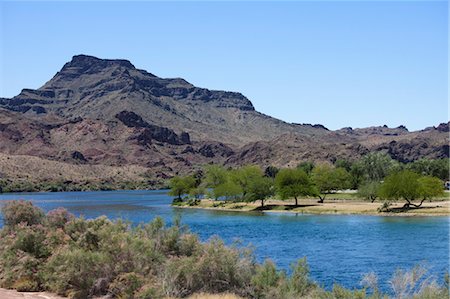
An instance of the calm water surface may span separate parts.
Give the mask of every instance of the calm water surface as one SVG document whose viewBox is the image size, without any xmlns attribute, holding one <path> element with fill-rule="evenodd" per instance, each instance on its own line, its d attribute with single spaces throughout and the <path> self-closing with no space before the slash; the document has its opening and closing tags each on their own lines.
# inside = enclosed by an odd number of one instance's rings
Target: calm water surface
<svg viewBox="0 0 450 299">
<path fill-rule="evenodd" d="M 433 274 L 441 281 L 443 276 L 449 269 L 449 217 L 391 217 L 367 216 L 276 214 L 208 211 L 204 210 L 171 208 L 171 198 L 163 191 L 104 191 L 97 192 L 24 193 L 18 194 L 0 194 L 0 205 L 7 200 L 18 199 L 30 200 L 46 211 L 62 206 L 78 216 L 83 215 L 87 218 L 94 218 L 101 215 L 105 215 L 112 219 L 117 218 L 124 218 L 136 223 L 151 221 L 155 216 L 161 216 L 170 224 L 176 215 L 205 241 L 216 234 L 229 243 L 239 240 L 244 244 L 251 244 L 255 249 L 255 255 L 260 262 L 267 258 L 274 260 L 279 268 L 289 269 L 289 264 L 306 255 L 311 269 L 311 275 L 317 281 L 329 289 L 335 281 L 347 287 L 359 287 L 359 282 L 363 274 L 372 271 L 379 275 L 379 282 L 387 282 L 397 268 L 410 268 L 420 262 L 425 262 Z M 388 289 L 388 284 L 382 284 L 383 289 Z"/>
</svg>

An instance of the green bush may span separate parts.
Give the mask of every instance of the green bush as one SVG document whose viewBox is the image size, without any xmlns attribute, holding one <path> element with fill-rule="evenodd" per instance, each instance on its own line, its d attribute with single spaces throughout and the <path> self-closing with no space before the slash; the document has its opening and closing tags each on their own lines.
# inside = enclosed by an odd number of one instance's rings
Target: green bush
<svg viewBox="0 0 450 299">
<path fill-rule="evenodd" d="M 42 223 L 44 216 L 44 212 L 39 208 L 34 206 L 31 202 L 27 201 L 20 200 L 18 201 L 12 201 L 8 202 L 3 206 L 1 211 L 3 215 L 4 224 L 10 226 L 14 226 L 20 223 L 24 223 L 28 225 L 33 225 Z"/>
</svg>

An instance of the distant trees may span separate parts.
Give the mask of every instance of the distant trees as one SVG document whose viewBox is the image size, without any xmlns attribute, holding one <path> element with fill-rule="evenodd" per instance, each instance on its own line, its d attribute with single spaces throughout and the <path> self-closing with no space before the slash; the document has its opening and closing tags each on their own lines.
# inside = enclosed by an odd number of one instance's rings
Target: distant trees
<svg viewBox="0 0 450 299">
<path fill-rule="evenodd" d="M 425 200 L 435 197 L 443 195 L 443 189 L 442 182 L 437 178 L 427 176 L 423 176 L 409 170 L 404 170 L 392 174 L 386 177 L 380 188 L 380 197 L 385 199 L 402 200 L 407 201 L 403 208 L 409 208 L 410 206 L 419 207 L 422 205 Z M 412 202 L 414 201 L 420 199 L 419 205 Z"/>
<path fill-rule="evenodd" d="M 362 198 L 369 200 L 373 203 L 379 195 L 379 191 L 380 189 L 381 183 L 374 181 L 368 181 L 361 185 L 358 190 L 358 195 Z"/>
<path fill-rule="evenodd" d="M 275 191 L 272 179 L 268 177 L 264 177 L 260 176 L 262 177 L 255 177 L 250 183 L 248 187 L 248 191 L 247 195 L 245 199 L 247 201 L 253 202 L 259 200 L 261 201 L 261 205 L 263 208 L 264 204 L 264 201 L 268 198 L 274 195 L 275 195 Z"/>
<path fill-rule="evenodd" d="M 196 187 L 196 181 L 194 177 L 192 176 L 185 176 L 183 177 L 177 176 L 173 178 L 172 178 L 169 183 L 170 190 L 169 195 L 174 196 L 176 196 L 180 201 L 182 195 L 187 194 L 194 188 Z"/>
<path fill-rule="evenodd" d="M 294 198 L 296 207 L 298 204 L 298 196 L 312 196 L 317 194 L 316 190 L 309 177 L 302 169 L 281 169 L 275 178 L 275 184 L 278 195 L 283 199 Z"/>
<path fill-rule="evenodd" d="M 350 176 L 348 172 L 343 168 L 335 168 L 326 164 L 322 164 L 315 167 L 312 171 L 311 176 L 314 183 L 319 193 L 319 202 L 323 203 L 326 196 L 328 194 L 336 192 L 338 190 L 348 189 L 351 185 L 350 180 Z"/>
<path fill-rule="evenodd" d="M 373 202 L 378 198 L 393 200 L 405 200 L 407 207 L 411 206 L 420 207 L 425 200 L 441 196 L 443 191 L 443 182 L 439 179 L 446 177 L 445 171 L 448 167 L 448 159 L 440 160 L 421 160 L 405 165 L 391 159 L 388 155 L 381 153 L 371 153 L 354 162 L 346 160 L 336 160 L 334 165 L 324 163 L 316 165 L 312 162 L 302 162 L 294 169 L 283 168 L 279 169 L 273 166 L 266 167 L 264 171 L 258 166 L 248 165 L 233 169 L 227 169 L 222 166 L 210 165 L 190 176 L 178 176 L 170 180 L 170 195 L 176 196 L 179 201 L 184 194 L 196 200 L 207 194 L 210 198 L 250 202 L 261 201 L 262 208 L 267 199 L 276 195 L 283 200 L 293 198 L 297 207 L 300 197 L 319 197 L 319 203 L 323 203 L 327 195 L 351 188 L 358 189 L 357 195 Z M 192 204 L 197 204 L 195 200 Z M 418 199 L 420 203 L 415 203 Z"/>
</svg>

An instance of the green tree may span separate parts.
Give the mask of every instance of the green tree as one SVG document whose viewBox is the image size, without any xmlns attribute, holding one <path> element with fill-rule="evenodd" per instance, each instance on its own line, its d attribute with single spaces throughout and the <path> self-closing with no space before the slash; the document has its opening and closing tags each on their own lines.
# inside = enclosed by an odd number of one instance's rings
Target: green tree
<svg viewBox="0 0 450 299">
<path fill-rule="evenodd" d="M 299 169 L 281 169 L 278 173 L 275 178 L 275 185 L 277 194 L 284 200 L 293 197 L 295 200 L 295 205 L 298 206 L 298 196 L 311 196 L 316 195 L 316 191 L 309 177 L 303 170 Z"/>
<path fill-rule="evenodd" d="M 410 170 L 418 173 L 423 175 L 432 176 L 436 177 L 442 180 L 449 180 L 450 168 L 450 161 L 447 157 L 447 159 L 439 159 L 435 160 L 427 159 L 421 159 L 408 164 L 406 168 Z"/>
<path fill-rule="evenodd" d="M 192 176 L 176 176 L 171 179 L 169 183 L 170 191 L 168 194 L 172 196 L 176 196 L 180 201 L 183 194 L 188 194 L 192 188 L 195 188 L 196 181 L 194 177 Z"/>
<path fill-rule="evenodd" d="M 348 160 L 344 159 L 338 159 L 334 162 L 334 166 L 337 168 L 343 168 L 348 172 L 350 172 L 352 167 L 353 163 Z"/>
<path fill-rule="evenodd" d="M 225 197 L 227 201 L 229 198 L 235 199 L 241 195 L 242 195 L 242 190 L 240 186 L 231 180 L 228 179 L 228 180 L 221 184 L 213 188 L 213 194 L 216 199 L 220 198 L 221 197 Z"/>
<path fill-rule="evenodd" d="M 242 192 L 244 199 L 249 191 L 250 185 L 254 181 L 258 179 L 263 177 L 263 173 L 260 167 L 255 165 L 247 165 L 230 172 L 231 176 L 230 179 L 236 184 L 239 186 Z"/>
<path fill-rule="evenodd" d="M 297 168 L 303 170 L 306 174 L 310 175 L 315 166 L 314 162 L 308 161 L 303 161 L 297 165 Z"/>
<path fill-rule="evenodd" d="M 250 181 L 247 195 L 245 199 L 248 201 L 254 201 L 259 200 L 261 201 L 261 205 L 263 208 L 264 204 L 264 201 L 269 197 L 273 196 L 274 194 L 274 188 L 272 179 L 267 177 L 255 177 Z"/>
<path fill-rule="evenodd" d="M 446 195 L 445 194 L 443 188 L 443 184 L 441 180 L 438 178 L 430 176 L 424 176 L 420 178 L 419 177 L 420 191 L 420 195 L 422 199 L 422 201 L 420 205 L 426 200 L 442 196 Z"/>
<path fill-rule="evenodd" d="M 372 181 L 382 181 L 384 177 L 385 177 L 400 167 L 400 164 L 394 160 L 388 155 L 384 153 L 378 152 L 373 152 L 375 153 L 370 153 L 366 155 L 360 160 L 362 171 L 365 177 L 365 180 Z"/>
<path fill-rule="evenodd" d="M 209 165 L 205 167 L 204 176 L 204 180 L 206 187 L 213 188 L 226 182 L 228 178 L 228 174 L 226 169 L 224 167 L 217 165 Z"/>
<path fill-rule="evenodd" d="M 317 165 L 313 170 L 312 175 L 312 179 L 319 192 L 319 202 L 323 203 L 327 194 L 332 194 L 339 190 L 346 189 L 350 187 L 350 175 L 345 169 L 341 168 L 334 168 L 327 164 Z"/>
<path fill-rule="evenodd" d="M 368 181 L 361 185 L 358 190 L 358 195 L 361 197 L 371 201 L 373 203 L 379 195 L 380 183 L 375 181 Z"/>
<path fill-rule="evenodd" d="M 420 207 L 426 199 L 429 199 L 441 195 L 443 191 L 443 186 L 440 180 L 432 177 L 422 176 L 419 174 L 406 169 L 392 174 L 386 177 L 380 189 L 380 197 L 387 199 L 399 200 L 402 199 L 406 201 L 404 208 L 408 208 L 411 206 Z M 417 205 L 412 202 L 421 198 L 421 202 Z"/>
</svg>

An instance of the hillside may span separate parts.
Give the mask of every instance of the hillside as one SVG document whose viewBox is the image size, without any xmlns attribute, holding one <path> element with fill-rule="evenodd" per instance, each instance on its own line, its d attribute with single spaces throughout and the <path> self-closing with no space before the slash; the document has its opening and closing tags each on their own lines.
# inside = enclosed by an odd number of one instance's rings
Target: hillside
<svg viewBox="0 0 450 299">
<path fill-rule="evenodd" d="M 134 67 L 129 61 L 101 59 L 84 55 L 76 55 L 49 81 L 37 90 L 25 89 L 18 95 L 10 99 L 0 98 L 0 178 L 13 180 L 50 181 L 82 181 L 89 180 L 105 182 L 140 181 L 153 185 L 175 174 L 191 172 L 205 164 L 216 163 L 232 166 L 254 163 L 264 166 L 294 166 L 303 161 L 334 161 L 340 158 L 354 160 L 369 152 L 382 150 L 403 163 L 423 158 L 444 158 L 449 156 L 449 123 L 410 133 L 403 125 L 397 128 L 375 127 L 357 129 L 345 128 L 333 132 L 320 125 L 290 124 L 255 111 L 251 101 L 238 92 L 216 91 L 196 87 L 181 78 L 164 79 Z"/>
</svg>

